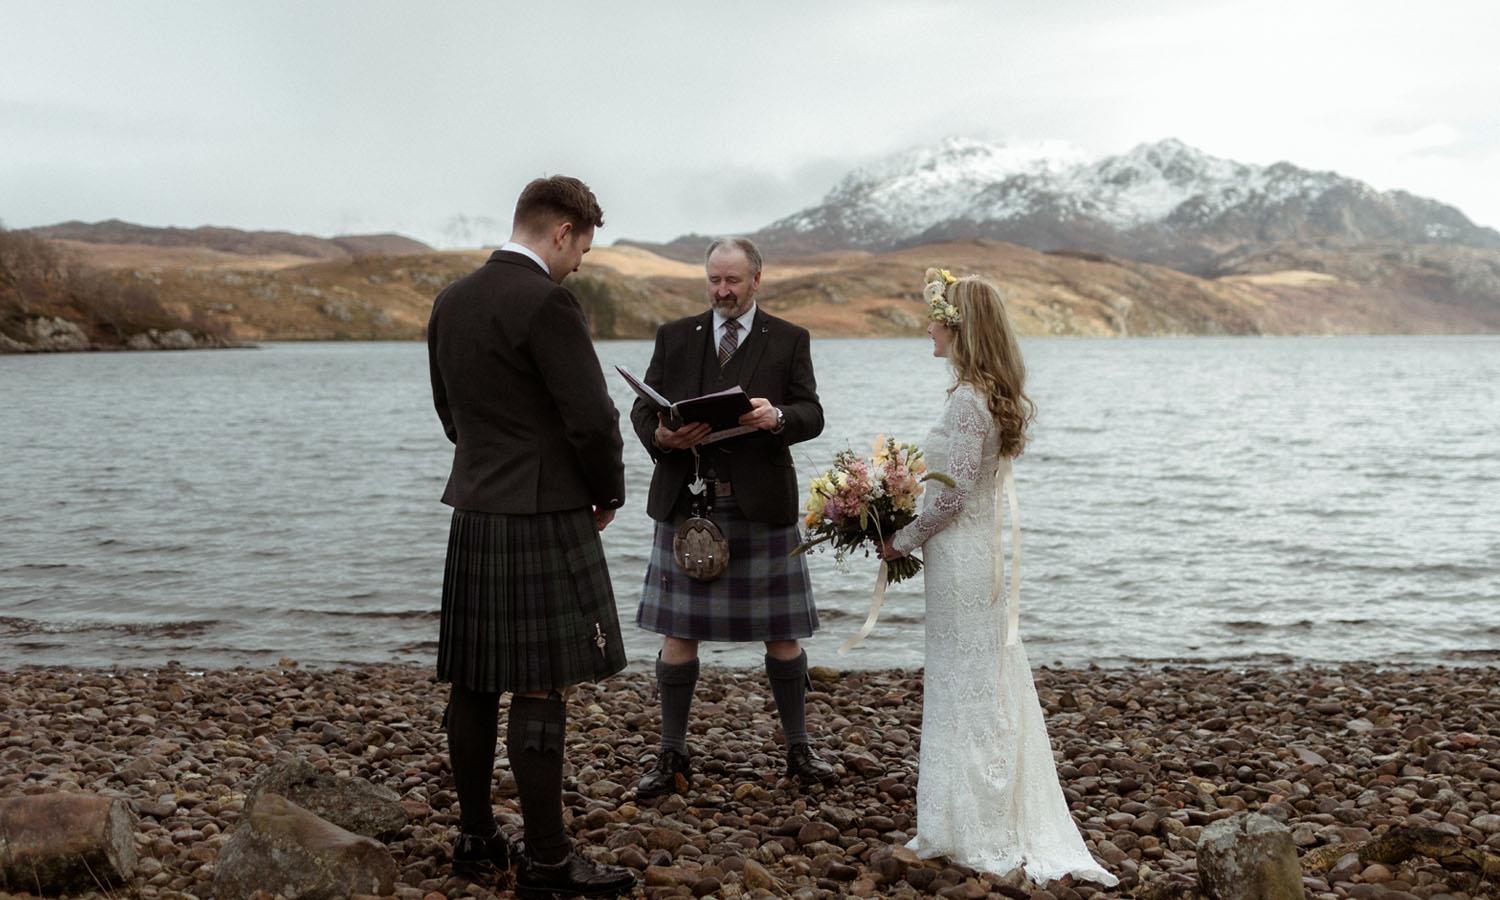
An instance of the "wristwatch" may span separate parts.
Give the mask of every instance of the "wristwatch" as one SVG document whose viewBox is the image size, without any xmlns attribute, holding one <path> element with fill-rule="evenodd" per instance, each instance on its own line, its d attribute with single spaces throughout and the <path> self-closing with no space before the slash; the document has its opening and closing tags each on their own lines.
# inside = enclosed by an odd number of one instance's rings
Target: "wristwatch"
<svg viewBox="0 0 1500 900">
<path fill-rule="evenodd" d="M 777 420 L 775 426 L 770 431 L 774 434 L 779 434 L 784 430 L 785 424 L 785 417 L 783 412 L 779 407 L 775 408 Z"/>
</svg>

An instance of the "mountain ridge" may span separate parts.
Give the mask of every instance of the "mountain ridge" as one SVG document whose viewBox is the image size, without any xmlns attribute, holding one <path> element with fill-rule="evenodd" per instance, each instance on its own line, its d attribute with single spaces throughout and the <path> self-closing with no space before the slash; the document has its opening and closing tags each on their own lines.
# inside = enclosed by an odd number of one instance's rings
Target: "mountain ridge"
<svg viewBox="0 0 1500 900">
<path fill-rule="evenodd" d="M 387 255 L 430 253 L 434 248 L 412 238 L 393 233 L 337 236 L 328 238 L 282 231 L 247 230 L 220 226 L 201 226 L 193 228 L 145 226 L 116 219 L 90 223 L 75 220 L 20 230 L 46 240 L 81 243 L 206 249 L 246 256 L 287 254 L 315 259 L 334 259 L 374 254 Z"/>
<path fill-rule="evenodd" d="M 1059 142 L 1015 146 L 951 137 L 934 147 L 904 151 L 848 173 L 817 204 L 775 221 L 750 234 L 768 255 L 795 256 L 838 250 L 888 251 L 938 241 L 989 238 L 1042 250 L 1066 249 L 1109 254 L 1209 276 L 1220 269 L 1225 256 L 1242 256 L 1292 239 L 1327 247 L 1351 247 L 1385 243 L 1440 244 L 1500 249 L 1500 232 L 1475 224 L 1456 207 L 1401 190 L 1383 191 L 1335 172 L 1305 169 L 1285 161 L 1262 166 L 1215 157 L 1173 138 L 1139 145 L 1129 151 L 1088 161 L 1081 151 Z M 621 241 L 682 260 L 701 252 L 702 236 L 687 235 L 664 243 Z"/>
</svg>

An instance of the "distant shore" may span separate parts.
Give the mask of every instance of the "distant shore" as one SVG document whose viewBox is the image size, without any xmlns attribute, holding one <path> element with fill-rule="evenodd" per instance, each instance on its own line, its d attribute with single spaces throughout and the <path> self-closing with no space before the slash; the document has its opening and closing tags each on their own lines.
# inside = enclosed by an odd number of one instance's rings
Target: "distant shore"
<svg viewBox="0 0 1500 900">
<path fill-rule="evenodd" d="M 1091 850 L 1123 883 L 1111 891 L 1054 883 L 1037 898 L 1122 897 L 1162 882 L 1191 883 L 1201 826 L 1244 808 L 1284 818 L 1301 850 L 1361 839 L 1390 825 L 1425 824 L 1500 849 L 1500 710 L 1497 668 L 1383 667 L 1355 663 L 1332 668 L 1041 668 L 1035 673 L 1066 795 Z M 140 897 L 210 896 L 213 864 L 257 775 L 278 759 L 301 755 L 320 767 L 385 784 L 401 794 L 411 822 L 392 846 L 403 899 L 495 895 L 449 875 L 447 861 L 457 813 L 440 725 L 445 693 L 426 667 L 371 666 L 307 671 L 286 660 L 282 667 L 196 672 L 178 666 L 118 671 L 23 667 L 6 670 L 0 724 L 0 797 L 59 790 L 103 792 L 131 799 L 141 821 Z M 570 703 L 567 801 L 573 835 L 599 857 L 633 867 L 651 884 L 646 896 L 927 896 L 1000 896 L 1001 878 L 891 852 L 913 834 L 921 704 L 921 672 L 815 670 L 809 715 L 817 747 L 841 768 L 839 783 L 803 796 L 775 777 L 781 763 L 776 717 L 763 672 L 707 666 L 695 701 L 691 734 L 697 773 L 689 795 L 636 804 L 632 785 L 654 757 L 658 715 L 649 675 L 630 673 L 579 689 Z M 1306 878 L 1310 897 L 1484 897 L 1487 889 L 1430 863 Z M 502 746 L 497 761 L 497 804 L 507 831 L 520 827 Z"/>
<path fill-rule="evenodd" d="M 359 343 L 382 344 L 407 344 L 424 342 L 423 337 L 370 338 L 309 337 L 305 338 L 279 336 L 254 340 L 234 341 L 205 341 L 192 345 L 130 346 L 126 345 L 24 346 L 12 342 L 8 345 L 0 342 L 0 356 L 11 355 L 43 356 L 64 353 L 128 353 L 148 351 L 223 350 L 263 349 L 268 344 Z M 1464 333 L 1401 333 L 1371 332 L 1358 334 L 1338 333 L 1261 334 L 1231 335 L 1175 334 L 1102 335 L 1086 334 L 1039 335 L 1022 335 L 1022 340 L 1052 340 L 1071 341 L 1174 340 L 1239 338 L 1248 340 L 1272 338 L 1304 338 L 1312 340 L 1333 337 L 1343 338 L 1430 337 L 1457 338 L 1487 338 L 1495 335 L 1486 332 Z M 923 334 L 886 335 L 832 335 L 820 337 L 816 340 L 888 340 L 905 338 L 914 341 L 928 340 Z M 594 343 L 608 343 L 650 340 L 642 337 L 611 337 L 594 337 Z"/>
</svg>

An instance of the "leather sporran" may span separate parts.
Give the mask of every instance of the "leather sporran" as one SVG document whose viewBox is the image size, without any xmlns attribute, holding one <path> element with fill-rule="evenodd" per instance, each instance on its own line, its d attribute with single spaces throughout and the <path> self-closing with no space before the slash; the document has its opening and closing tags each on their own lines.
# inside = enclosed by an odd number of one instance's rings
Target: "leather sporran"
<svg viewBox="0 0 1500 900">
<path fill-rule="evenodd" d="M 678 566 L 692 578 L 705 582 L 712 581 L 724 572 L 730 562 L 729 544 L 721 529 L 710 519 L 704 516 L 694 515 L 685 520 L 677 529 L 673 538 L 673 556 Z"/>
</svg>

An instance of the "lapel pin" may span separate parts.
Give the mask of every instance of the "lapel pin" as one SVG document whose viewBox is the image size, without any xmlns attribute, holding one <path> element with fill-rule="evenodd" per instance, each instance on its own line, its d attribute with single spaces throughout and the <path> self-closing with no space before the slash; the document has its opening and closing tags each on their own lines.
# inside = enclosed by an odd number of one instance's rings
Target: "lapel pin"
<svg viewBox="0 0 1500 900">
<path fill-rule="evenodd" d="M 703 328 L 704 327 L 700 324 L 695 327 L 695 331 L 697 331 L 701 332 Z"/>
</svg>

